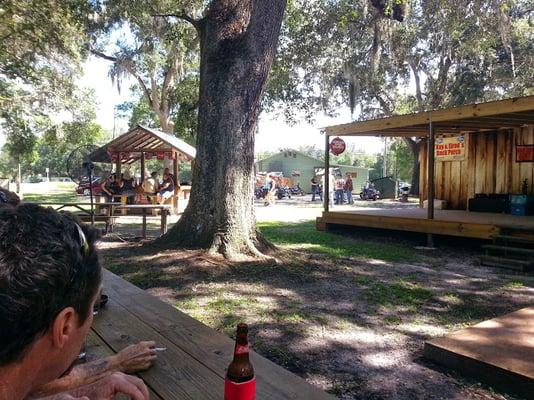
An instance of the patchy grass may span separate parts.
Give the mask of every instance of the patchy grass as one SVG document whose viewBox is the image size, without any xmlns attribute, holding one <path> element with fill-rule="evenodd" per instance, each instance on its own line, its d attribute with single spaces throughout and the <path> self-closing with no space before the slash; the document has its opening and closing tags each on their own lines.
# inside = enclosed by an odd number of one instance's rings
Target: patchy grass
<svg viewBox="0 0 534 400">
<path fill-rule="evenodd" d="M 43 193 L 24 193 L 24 201 L 35 202 L 55 202 L 59 203 L 84 202 L 88 201 L 84 197 L 77 195 L 72 188 L 63 192 Z"/>
<path fill-rule="evenodd" d="M 261 231 L 267 239 L 278 245 L 294 249 L 303 249 L 312 252 L 324 254 L 334 258 L 345 258 L 350 257 L 366 259 L 377 259 L 387 261 L 410 261 L 414 259 L 415 255 L 414 250 L 410 247 L 405 245 L 371 241 L 348 237 L 344 235 L 327 232 L 317 231 L 314 222 L 294 223 L 272 222 L 263 222 L 258 224 Z"/>
<path fill-rule="evenodd" d="M 525 281 L 521 280 L 509 280 L 503 287 L 503 289 L 517 289 L 524 288 L 526 285 Z"/>
<path fill-rule="evenodd" d="M 431 299 L 433 295 L 432 291 L 422 287 L 420 284 L 400 279 L 392 283 L 373 282 L 368 285 L 365 291 L 365 296 L 368 303 L 381 306 L 388 308 L 400 306 L 407 307 L 422 305 Z"/>
</svg>

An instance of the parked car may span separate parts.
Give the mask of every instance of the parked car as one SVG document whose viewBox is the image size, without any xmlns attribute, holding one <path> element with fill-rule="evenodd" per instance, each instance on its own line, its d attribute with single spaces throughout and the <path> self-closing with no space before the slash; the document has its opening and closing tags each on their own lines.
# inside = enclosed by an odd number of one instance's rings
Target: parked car
<svg viewBox="0 0 534 400">
<path fill-rule="evenodd" d="M 77 194 L 88 196 L 90 195 L 90 185 L 88 180 L 85 180 L 80 182 L 76 189 Z M 101 178 L 96 176 L 93 180 L 92 187 L 93 195 L 97 195 L 101 193 L 101 187 L 100 189 L 101 182 Z"/>
</svg>

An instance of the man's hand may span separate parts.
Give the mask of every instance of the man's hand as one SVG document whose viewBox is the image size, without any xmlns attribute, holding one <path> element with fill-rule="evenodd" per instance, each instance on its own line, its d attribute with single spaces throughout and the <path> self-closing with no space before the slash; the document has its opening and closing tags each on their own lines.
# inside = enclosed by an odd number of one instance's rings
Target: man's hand
<svg viewBox="0 0 534 400">
<path fill-rule="evenodd" d="M 132 373 L 148 369 L 152 365 L 156 358 L 155 342 L 151 341 L 145 341 L 134 345 L 130 345 L 115 355 L 106 358 L 75 366 L 68 374 L 60 378 L 50 382 L 32 392 L 30 398 L 40 398 L 44 396 L 61 393 L 65 394 L 76 388 L 84 387 L 95 382 L 100 382 L 108 376 L 115 372 Z"/>
<path fill-rule="evenodd" d="M 118 366 L 117 370 L 127 373 L 132 373 L 148 369 L 153 363 L 156 358 L 155 341 L 144 341 L 137 344 L 129 346 L 116 354 L 114 362 Z"/>
<path fill-rule="evenodd" d="M 137 377 L 118 372 L 116 372 L 90 385 L 81 387 L 71 392 L 72 397 L 77 400 L 81 397 L 83 399 L 85 397 L 92 400 L 113 400 L 117 394 L 122 394 L 130 396 L 131 400 L 149 400 L 149 393 L 147 388 L 143 381 Z"/>
</svg>

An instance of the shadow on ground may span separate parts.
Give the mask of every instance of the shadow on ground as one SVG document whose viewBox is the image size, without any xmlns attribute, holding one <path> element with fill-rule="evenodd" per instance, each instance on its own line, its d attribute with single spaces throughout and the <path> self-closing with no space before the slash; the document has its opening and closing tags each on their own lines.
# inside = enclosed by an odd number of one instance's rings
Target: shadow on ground
<svg viewBox="0 0 534 400">
<path fill-rule="evenodd" d="M 472 324 L 530 305 L 534 299 L 534 277 L 513 275 L 477 266 L 477 249 L 445 247 L 430 253 L 420 253 L 414 249 L 414 242 L 396 237 L 378 237 L 316 232 L 311 223 L 294 224 L 264 223 L 261 227 L 266 236 L 278 245 L 279 264 L 249 263 L 233 263 L 192 250 L 159 251 L 136 243 L 117 243 L 105 240 L 101 247 L 105 267 L 210 326 L 231 335 L 238 321 L 247 321 L 251 327 L 251 344 L 256 351 L 342 399 L 499 399 L 508 398 L 476 383 L 428 366 L 420 361 L 424 340 Z"/>
</svg>

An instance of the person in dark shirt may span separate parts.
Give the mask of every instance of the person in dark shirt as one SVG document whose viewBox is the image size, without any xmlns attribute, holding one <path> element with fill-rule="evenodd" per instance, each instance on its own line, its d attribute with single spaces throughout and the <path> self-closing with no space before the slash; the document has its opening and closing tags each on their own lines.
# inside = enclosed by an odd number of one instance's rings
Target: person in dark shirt
<svg viewBox="0 0 534 400">
<path fill-rule="evenodd" d="M 106 196 L 106 201 L 109 202 L 113 202 L 113 197 L 116 193 L 117 195 L 116 175 L 112 174 L 101 184 L 101 188 L 102 194 Z"/>
<path fill-rule="evenodd" d="M 311 201 L 315 201 L 315 198 L 316 194 L 318 195 L 321 201 L 322 201 L 322 191 L 316 177 L 314 176 L 311 180 L 311 187 L 312 197 Z"/>
<path fill-rule="evenodd" d="M 163 181 L 157 196 L 157 200 L 159 204 L 162 204 L 169 198 L 174 194 L 174 182 L 172 178 L 168 173 L 164 173 L 163 177 Z"/>
<path fill-rule="evenodd" d="M 352 196 L 353 186 L 352 175 L 349 173 L 347 173 L 344 185 L 344 189 L 348 204 L 354 204 L 353 195 Z"/>
</svg>

